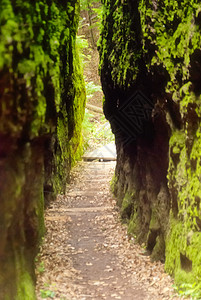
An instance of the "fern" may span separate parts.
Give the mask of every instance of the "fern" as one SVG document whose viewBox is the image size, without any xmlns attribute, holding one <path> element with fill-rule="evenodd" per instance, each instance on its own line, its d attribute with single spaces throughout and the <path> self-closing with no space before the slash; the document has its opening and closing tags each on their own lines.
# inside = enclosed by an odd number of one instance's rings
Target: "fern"
<svg viewBox="0 0 201 300">
<path fill-rule="evenodd" d="M 101 86 L 99 85 L 94 84 L 94 82 L 92 81 L 88 82 L 85 82 L 86 88 L 86 90 L 87 100 L 93 97 L 93 94 L 96 92 L 101 92 L 102 90 Z"/>
</svg>

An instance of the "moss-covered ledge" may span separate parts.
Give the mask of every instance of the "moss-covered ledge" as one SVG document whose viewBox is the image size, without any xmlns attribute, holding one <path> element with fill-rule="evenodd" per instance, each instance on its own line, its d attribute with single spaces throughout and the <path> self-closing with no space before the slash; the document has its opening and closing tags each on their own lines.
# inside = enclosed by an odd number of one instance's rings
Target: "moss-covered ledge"
<svg viewBox="0 0 201 300">
<path fill-rule="evenodd" d="M 41 1 L 1 0 L 0 5 L 0 192 L 0 234 L 1 238 L 0 251 L 0 299 L 11 300 L 35 299 L 34 282 L 35 284 L 34 261 L 44 229 L 43 215 L 44 203 L 54 198 L 57 193 L 64 192 L 70 169 L 82 153 L 81 125 L 84 113 L 85 97 L 85 90 L 76 47 L 76 35 L 79 16 L 79 2 L 75 0 L 69 1 Z"/>
</svg>

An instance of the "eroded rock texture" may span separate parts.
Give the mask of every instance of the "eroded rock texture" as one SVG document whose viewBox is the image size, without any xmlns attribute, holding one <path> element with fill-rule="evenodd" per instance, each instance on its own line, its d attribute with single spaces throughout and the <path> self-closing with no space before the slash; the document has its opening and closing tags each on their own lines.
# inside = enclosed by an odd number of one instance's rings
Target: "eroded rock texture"
<svg viewBox="0 0 201 300">
<path fill-rule="evenodd" d="M 35 299 L 34 284 L 34 261 L 40 240 L 44 232 L 43 215 L 44 200 L 49 201 L 59 192 L 64 192 L 70 168 L 81 154 L 81 124 L 84 112 L 85 92 L 75 43 L 75 38 L 79 16 L 79 2 L 73 1 L 20 1 L 0 0 L 0 7 L 0 238 L 0 299 L 4 300 L 25 299 Z"/>
<path fill-rule="evenodd" d="M 122 1 L 104 0 L 104 11 L 101 38 L 99 43 L 101 79 L 105 96 L 104 109 L 106 117 L 110 120 L 116 139 L 118 158 L 115 176 L 112 185 L 122 212 L 122 217 L 127 220 L 129 233 L 134 234 L 139 242 L 145 243 L 153 259 L 165 260 L 166 271 L 174 275 L 177 283 L 188 282 L 198 282 L 201 274 L 201 185 L 200 180 L 201 166 L 200 162 L 201 128 L 201 91 L 200 87 L 201 77 L 201 6 L 199 1 L 152 1 L 142 0 L 136 1 L 128 0 Z M 122 113 L 129 101 L 132 102 L 131 109 L 126 112 L 127 119 Z M 149 103 L 149 110 L 145 107 Z"/>
</svg>

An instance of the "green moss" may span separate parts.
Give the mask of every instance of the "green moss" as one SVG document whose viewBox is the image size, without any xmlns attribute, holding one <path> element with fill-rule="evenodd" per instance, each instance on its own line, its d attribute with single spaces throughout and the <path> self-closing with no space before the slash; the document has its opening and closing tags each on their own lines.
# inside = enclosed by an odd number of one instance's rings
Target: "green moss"
<svg viewBox="0 0 201 300">
<path fill-rule="evenodd" d="M 121 214 L 122 218 L 128 218 L 128 220 L 131 214 L 132 214 L 133 204 L 135 196 L 133 192 L 132 194 L 128 192 L 127 191 L 123 199 L 121 206 Z"/>
<path fill-rule="evenodd" d="M 34 300 L 36 299 L 35 292 L 35 286 L 33 282 L 33 280 L 30 275 L 29 272 L 24 271 L 23 274 L 20 274 L 19 281 L 19 285 L 17 291 L 17 295 L 16 300 L 28 300 L 26 299 Z"/>
<path fill-rule="evenodd" d="M 86 96 L 85 85 L 83 77 L 83 72 L 77 47 L 75 44 L 74 61 L 73 77 L 75 88 L 75 95 L 73 107 L 76 114 L 74 133 L 74 134 L 71 140 L 71 145 L 70 143 L 71 148 L 72 166 L 74 166 L 76 161 L 80 159 L 83 154 L 83 149 L 82 128 L 82 123 L 84 118 L 85 110 Z"/>
<path fill-rule="evenodd" d="M 41 193 L 41 197 L 36 199 L 38 200 L 35 208 L 35 212 L 37 220 L 37 225 L 36 229 L 38 234 L 38 245 L 40 244 L 45 233 L 44 213 L 44 194 L 43 189 L 42 187 Z"/>
<path fill-rule="evenodd" d="M 44 232 L 44 221 L 43 217 L 44 203 L 44 185 L 46 194 L 64 193 L 70 170 L 75 163 L 82 156 L 82 138 L 81 127 L 84 114 L 85 98 L 85 91 L 83 77 L 75 42 L 79 18 L 79 1 L 23 1 L 2 0 L 0 4 L 0 65 L 1 97 L 0 102 L 1 120 L 0 124 L 1 146 L 5 142 L 4 154 L 6 167 L 5 177 L 5 185 L 11 188 L 0 195 L 4 197 L 0 202 L 0 209 L 2 213 L 1 252 L 11 248 L 9 254 L 5 253 L 5 264 L 2 263 L 5 268 L 5 274 L 12 274 L 11 292 L 8 293 L 7 299 L 35 299 L 33 276 L 33 260 Z M 25 144 L 29 148 L 30 154 L 20 154 L 24 159 L 23 163 L 20 159 L 19 153 Z M 9 165 L 7 156 L 16 158 L 16 162 Z M 0 286 L 4 286 L 4 277 L 0 269 Z M 7 245 L 13 237 L 16 244 L 13 248 Z M 16 247 L 16 251 L 13 259 L 13 252 Z M 5 290 L 10 288 L 9 283 Z M 9 141 L 4 138 L 9 136 Z M 10 177 L 6 176 L 10 171 Z M 1 187 L 1 191 L 5 189 Z"/>
<path fill-rule="evenodd" d="M 158 218 L 158 212 L 156 208 L 154 209 L 152 208 L 151 218 L 149 226 L 150 230 L 157 230 L 161 227 L 160 226 Z"/>
<path fill-rule="evenodd" d="M 185 222 L 186 226 L 196 229 L 196 225 L 195 218 L 200 216 L 200 204 L 195 200 L 200 198 L 201 195 L 200 190 L 201 187 L 199 178 L 200 170 L 201 172 L 199 161 L 200 153 L 199 155 L 200 143 L 200 138 L 195 137 L 193 143 L 189 157 L 187 148 L 185 143 L 187 138 L 185 133 L 181 133 L 180 137 L 174 133 L 170 140 L 170 152 L 172 148 L 175 155 L 175 147 L 179 148 L 179 158 L 178 163 L 175 167 L 174 161 L 170 160 L 169 168 L 169 172 L 168 176 L 170 188 L 177 190 L 178 195 L 178 199 L 179 215 Z M 195 169 L 191 169 L 191 161 L 195 160 Z M 199 136 L 200 129 L 198 129 L 196 135 Z"/>
<path fill-rule="evenodd" d="M 179 286 L 185 283 L 189 283 L 194 284 L 194 283 L 199 284 L 200 280 L 201 271 L 201 254 L 200 256 L 201 235 L 199 232 L 195 233 L 192 231 L 187 232 L 182 223 L 177 221 L 173 220 L 171 224 L 171 230 L 167 237 L 166 246 L 166 257 L 165 267 L 166 271 L 170 273 L 170 274 L 174 274 L 175 282 Z M 188 260 L 192 262 L 192 268 L 188 269 L 185 265 L 182 265 L 180 256 L 181 254 L 188 258 Z"/>
<path fill-rule="evenodd" d="M 166 270 L 175 277 L 176 283 L 187 282 L 199 282 L 201 268 L 199 243 L 201 226 L 201 182 L 200 178 L 201 170 L 201 128 L 201 109 L 200 102 L 201 98 L 200 85 L 200 61 L 201 27 L 200 22 L 201 4 L 197 1 L 184 0 L 180 1 L 158 1 L 140 0 L 137 4 L 129 0 L 122 1 L 104 0 L 101 36 L 99 43 L 100 57 L 100 69 L 103 80 L 105 95 L 105 107 L 110 100 L 112 105 L 113 97 L 118 98 L 113 90 L 127 92 L 131 89 L 135 90 L 142 87 L 151 89 L 150 93 L 157 100 L 157 104 L 166 116 L 166 123 L 169 128 L 169 164 L 167 174 L 168 185 L 170 194 L 171 212 L 169 219 L 169 228 L 163 228 L 159 221 L 159 213 L 153 208 L 155 199 L 150 199 L 151 218 L 149 224 L 148 236 L 153 231 L 159 228 L 163 230 L 156 239 L 156 243 L 151 257 L 156 258 L 164 251 L 164 238 L 166 246 Z M 112 186 L 116 196 L 121 195 L 120 203 L 123 217 L 130 215 L 128 231 L 140 237 L 142 221 L 136 204 L 131 205 L 129 195 L 122 186 L 121 176 L 125 170 L 120 170 L 119 177 L 116 177 Z M 186 262 L 192 261 L 192 270 L 185 270 L 184 261 L 186 256 Z M 193 233 L 190 245 L 188 241 L 190 231 Z M 152 89 L 153 81 L 157 91 Z"/>
<path fill-rule="evenodd" d="M 190 243 L 187 248 L 186 252 L 188 256 L 192 261 L 192 271 L 194 278 L 196 281 L 200 280 L 201 276 L 201 233 L 199 232 L 194 232 L 191 238 Z"/>
<path fill-rule="evenodd" d="M 138 232 L 137 228 L 138 230 L 138 225 L 135 223 L 137 223 L 135 218 L 133 217 L 132 217 L 129 222 L 128 227 L 128 233 L 129 235 L 133 235 L 136 236 L 136 233 Z"/>
<path fill-rule="evenodd" d="M 55 175 L 54 184 L 56 191 L 60 193 L 65 191 L 65 186 L 68 179 L 68 173 L 66 170 L 66 166 L 68 169 L 68 171 L 75 165 L 76 161 L 80 159 L 83 153 L 82 136 L 82 124 L 84 116 L 86 96 L 83 76 L 82 71 L 80 64 L 78 52 L 74 40 L 72 49 L 73 59 L 72 79 L 73 87 L 71 92 L 68 96 L 73 99 L 72 105 L 69 112 L 63 110 L 63 116 L 58 119 L 57 126 L 57 136 L 59 144 L 56 155 L 55 160 L 56 158 L 57 171 Z"/>
<path fill-rule="evenodd" d="M 112 179 L 110 183 L 110 188 L 113 194 L 116 196 L 115 193 L 115 189 L 117 181 L 117 177 L 116 177 L 114 172 Z"/>
<path fill-rule="evenodd" d="M 128 225 L 128 234 L 134 236 L 140 242 L 144 242 L 144 236 L 142 241 L 141 232 L 141 223 L 139 214 L 137 212 L 137 205 L 135 202 L 133 205 L 133 212 L 130 218 Z"/>
<path fill-rule="evenodd" d="M 138 43 L 138 37 L 134 29 L 135 25 L 133 24 L 138 21 L 138 14 L 129 11 L 127 4 L 121 5 L 121 0 L 114 1 L 110 0 L 108 1 L 104 1 L 102 24 L 101 32 L 102 32 L 101 36 L 98 43 L 98 46 L 100 50 L 100 70 L 105 68 L 105 64 L 109 63 L 110 65 L 112 80 L 117 84 L 124 88 L 130 86 L 136 78 L 139 70 L 138 65 L 139 60 L 141 59 L 142 53 L 140 45 Z M 107 34 L 109 30 L 110 34 Z"/>
<path fill-rule="evenodd" d="M 164 237 L 162 235 L 158 235 L 156 239 L 156 243 L 153 250 L 151 254 L 151 259 L 154 261 L 165 261 L 164 252 L 165 254 L 165 244 Z"/>
<path fill-rule="evenodd" d="M 180 252 L 184 249 L 185 249 L 186 244 L 185 239 L 185 232 L 184 234 L 182 223 L 177 221 L 172 218 L 171 225 L 171 229 L 167 236 L 166 241 L 166 257 L 165 268 L 167 272 L 173 275 L 177 272 L 175 271 L 180 269 Z"/>
</svg>

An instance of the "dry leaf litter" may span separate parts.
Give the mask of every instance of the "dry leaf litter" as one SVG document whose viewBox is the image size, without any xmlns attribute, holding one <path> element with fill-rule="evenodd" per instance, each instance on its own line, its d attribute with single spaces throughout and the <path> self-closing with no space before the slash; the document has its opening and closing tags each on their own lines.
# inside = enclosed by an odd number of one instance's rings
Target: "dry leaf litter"
<svg viewBox="0 0 201 300">
<path fill-rule="evenodd" d="M 46 233 L 37 264 L 37 284 L 36 291 L 38 300 L 48 297 L 57 300 L 113 299 L 134 300 L 159 300 L 182 299 L 174 293 L 172 278 L 164 272 L 164 265 L 159 262 L 151 262 L 150 257 L 145 255 L 143 248 L 136 244 L 134 239 L 127 236 L 127 228 L 121 222 L 116 202 L 111 194 L 109 182 L 114 174 L 115 162 L 93 162 L 81 162 L 73 171 L 71 177 L 71 183 L 68 188 L 66 195 L 59 195 L 56 201 L 52 203 L 46 211 L 45 219 L 46 225 Z"/>
</svg>

